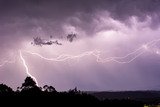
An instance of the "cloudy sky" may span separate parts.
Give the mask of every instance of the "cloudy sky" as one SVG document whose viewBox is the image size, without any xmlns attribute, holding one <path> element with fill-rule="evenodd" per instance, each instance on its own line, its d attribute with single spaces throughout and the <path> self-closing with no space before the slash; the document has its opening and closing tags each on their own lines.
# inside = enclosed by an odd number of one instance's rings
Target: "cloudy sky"
<svg viewBox="0 0 160 107">
<path fill-rule="evenodd" d="M 68 90 L 76 87 L 81 90 L 99 91 L 112 90 L 155 90 L 160 89 L 160 35 L 160 0 L 0 0 L 0 83 L 4 83 L 15 89 L 22 83 L 27 75 L 26 70 L 20 55 L 20 50 L 31 75 L 37 79 L 39 86 L 42 86 L 46 84 L 54 86 L 58 90 Z M 49 46 L 32 46 L 33 37 L 40 37 L 46 40 L 50 40 L 51 35 L 53 36 L 52 40 L 57 40 L 64 45 L 59 46 L 54 44 Z M 70 33 L 76 33 L 77 35 L 73 42 L 67 41 L 66 36 Z"/>
</svg>

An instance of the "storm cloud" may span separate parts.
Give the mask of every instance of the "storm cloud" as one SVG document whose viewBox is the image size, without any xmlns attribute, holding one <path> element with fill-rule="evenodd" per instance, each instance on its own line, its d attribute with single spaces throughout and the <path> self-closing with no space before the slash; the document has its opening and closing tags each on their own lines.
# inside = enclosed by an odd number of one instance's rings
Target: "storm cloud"
<svg viewBox="0 0 160 107">
<path fill-rule="evenodd" d="M 13 0 L 15 1 L 7 0 L 0 0 L 0 63 L 7 59 L 11 59 L 15 56 L 16 61 L 12 64 L 7 64 L 0 68 L 0 82 L 6 83 L 12 87 L 16 87 L 21 84 L 26 75 L 24 67 L 19 58 L 19 50 L 25 50 L 39 53 L 48 58 L 56 57 L 61 54 L 74 55 L 82 54 L 83 52 L 97 50 L 101 51 L 101 57 L 103 58 L 124 56 L 129 53 L 132 52 L 143 45 L 153 40 L 156 40 L 160 38 L 160 10 L 160 0 L 86 0 Z M 70 59 L 64 62 L 53 62 L 44 60 L 34 55 L 23 53 L 25 59 L 29 68 L 30 73 L 36 77 L 41 86 L 45 84 L 53 85 L 59 90 L 67 90 L 76 86 L 80 89 L 85 90 L 125 90 L 158 89 L 160 88 L 159 79 L 160 74 L 159 69 L 159 54 L 156 53 L 159 51 L 159 43 L 157 43 L 152 47 L 151 47 L 142 55 L 129 64 L 120 64 L 112 61 L 105 63 L 100 63 L 96 62 L 96 58 L 93 56 L 86 56 L 78 60 L 76 59 Z M 47 39 L 52 35 L 54 39 L 58 39 L 64 45 L 60 46 L 48 46 L 38 47 L 30 44 L 33 38 L 37 36 Z M 70 44 L 66 39 L 68 33 L 77 33 L 77 39 Z"/>
</svg>

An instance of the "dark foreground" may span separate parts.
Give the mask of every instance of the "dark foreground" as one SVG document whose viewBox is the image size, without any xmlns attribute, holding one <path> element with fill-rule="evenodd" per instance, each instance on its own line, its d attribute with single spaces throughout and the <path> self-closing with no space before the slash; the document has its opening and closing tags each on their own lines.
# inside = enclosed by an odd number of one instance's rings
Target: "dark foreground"
<svg viewBox="0 0 160 107">
<path fill-rule="evenodd" d="M 32 104 L 50 106 L 92 106 L 103 107 L 101 106 L 108 107 L 144 107 L 145 104 L 150 105 L 155 105 L 159 103 L 160 101 L 160 94 L 157 95 L 157 92 L 156 95 L 157 96 L 149 95 L 150 97 L 146 99 L 143 99 L 142 97 L 148 95 L 148 94 L 144 92 L 140 97 L 138 96 L 134 98 L 131 95 L 137 96 L 136 95 L 140 95 L 136 93 L 129 93 L 131 92 L 126 93 L 124 92 L 120 92 L 117 94 L 113 92 L 107 93 L 108 92 L 94 93 L 87 93 L 77 90 L 77 88 L 70 90 L 66 92 L 57 92 L 54 87 L 46 85 L 42 88 L 37 86 L 33 79 L 29 77 L 27 77 L 21 87 L 18 87 L 16 91 L 14 91 L 9 87 L 3 84 L 0 84 L 0 100 L 1 104 L 10 105 L 12 105 L 31 106 Z M 130 98 L 125 96 L 131 96 Z"/>
<path fill-rule="evenodd" d="M 120 100 L 124 99 L 128 99 L 142 102 L 146 104 L 160 104 L 160 91 L 118 91 L 120 92 L 116 91 L 115 92 L 113 91 L 111 92 L 90 92 L 91 95 L 95 96 L 99 99 L 101 100 L 108 99 L 116 99 Z"/>
</svg>

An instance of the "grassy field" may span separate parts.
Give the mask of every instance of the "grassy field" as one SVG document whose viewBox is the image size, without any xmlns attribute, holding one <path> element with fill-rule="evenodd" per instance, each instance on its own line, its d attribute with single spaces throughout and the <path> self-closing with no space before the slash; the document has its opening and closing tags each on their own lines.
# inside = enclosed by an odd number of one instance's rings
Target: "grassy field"
<svg viewBox="0 0 160 107">
<path fill-rule="evenodd" d="M 144 105 L 144 107 L 160 107 L 160 105 Z"/>
</svg>

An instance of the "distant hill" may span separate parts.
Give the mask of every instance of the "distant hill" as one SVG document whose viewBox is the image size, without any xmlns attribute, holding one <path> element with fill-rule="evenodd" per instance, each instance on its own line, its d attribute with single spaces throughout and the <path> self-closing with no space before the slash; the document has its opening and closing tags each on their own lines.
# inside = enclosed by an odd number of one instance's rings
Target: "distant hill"
<svg viewBox="0 0 160 107">
<path fill-rule="evenodd" d="M 129 99 L 138 101 L 142 101 L 146 103 L 160 103 L 160 91 L 121 91 L 113 92 L 115 91 L 111 92 L 112 91 L 108 92 L 106 90 L 106 92 L 104 91 L 102 92 L 89 92 L 90 94 L 95 96 L 99 99 L 101 100 L 108 99 L 120 99 L 118 100 L 125 99 Z"/>
</svg>

